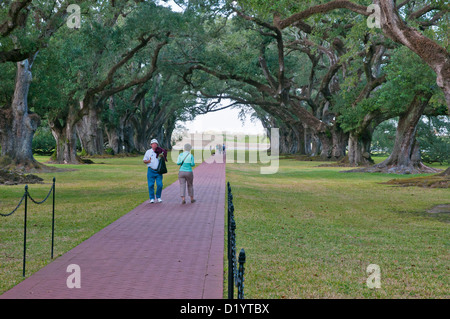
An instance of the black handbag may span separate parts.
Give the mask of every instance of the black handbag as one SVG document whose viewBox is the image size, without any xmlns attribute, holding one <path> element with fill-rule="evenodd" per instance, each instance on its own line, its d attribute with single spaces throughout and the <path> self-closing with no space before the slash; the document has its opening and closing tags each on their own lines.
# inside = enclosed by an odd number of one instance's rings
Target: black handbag
<svg viewBox="0 0 450 319">
<path fill-rule="evenodd" d="M 167 170 L 167 166 L 166 165 L 164 156 L 160 158 L 158 166 L 156 171 L 157 171 L 158 174 L 164 174 L 168 172 Z"/>
</svg>

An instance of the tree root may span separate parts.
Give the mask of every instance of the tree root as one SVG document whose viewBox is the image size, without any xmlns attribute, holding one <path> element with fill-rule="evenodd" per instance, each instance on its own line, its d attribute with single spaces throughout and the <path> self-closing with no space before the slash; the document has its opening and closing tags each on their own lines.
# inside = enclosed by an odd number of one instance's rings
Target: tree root
<svg viewBox="0 0 450 319">
<path fill-rule="evenodd" d="M 31 174 L 25 174 L 21 172 L 16 171 L 12 171 L 4 169 L 0 169 L 0 184 L 7 185 L 31 184 L 34 184 L 38 183 L 42 184 L 43 183 L 43 179 L 35 175 Z"/>
<path fill-rule="evenodd" d="M 381 163 L 376 165 L 368 167 L 359 168 L 345 171 L 341 172 L 350 173 L 354 172 L 361 173 L 376 173 L 399 174 L 404 175 L 409 174 L 437 173 L 443 170 L 426 166 L 422 162 L 415 165 L 393 165 L 395 164 L 389 165 Z"/>
<path fill-rule="evenodd" d="M 428 188 L 450 188 L 450 176 L 444 176 L 440 174 L 435 174 L 437 175 L 418 177 L 409 178 L 401 179 L 394 179 L 389 181 L 383 184 L 395 185 L 405 187 L 414 186 Z"/>
</svg>

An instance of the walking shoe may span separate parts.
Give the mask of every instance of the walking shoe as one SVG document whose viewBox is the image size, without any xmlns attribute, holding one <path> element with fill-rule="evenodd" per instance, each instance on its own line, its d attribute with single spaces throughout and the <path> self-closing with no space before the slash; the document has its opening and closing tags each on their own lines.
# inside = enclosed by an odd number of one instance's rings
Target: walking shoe
<svg viewBox="0 0 450 319">
<path fill-rule="evenodd" d="M 157 199 L 160 204 L 162 201 L 162 200 L 163 199 L 159 198 Z"/>
<path fill-rule="evenodd" d="M 154 203 L 155 202 L 153 198 L 152 200 L 151 198 L 150 203 Z"/>
</svg>

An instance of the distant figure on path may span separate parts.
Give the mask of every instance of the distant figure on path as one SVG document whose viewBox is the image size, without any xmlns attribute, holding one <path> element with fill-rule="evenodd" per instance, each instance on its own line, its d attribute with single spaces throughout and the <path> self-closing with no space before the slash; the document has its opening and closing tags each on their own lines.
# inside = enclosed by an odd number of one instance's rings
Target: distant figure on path
<svg viewBox="0 0 450 319">
<path fill-rule="evenodd" d="M 225 144 L 224 142 L 222 147 L 223 151 L 224 155 L 225 153 L 225 148 L 226 150 Z"/>
<path fill-rule="evenodd" d="M 191 199 L 191 203 L 195 202 L 194 196 L 193 181 L 193 174 L 192 167 L 195 166 L 194 156 L 190 152 L 192 148 L 190 144 L 184 144 L 184 152 L 179 155 L 177 161 L 177 165 L 180 165 L 180 168 L 178 176 L 180 184 L 180 193 L 182 200 L 182 204 L 186 204 L 185 196 L 186 190 L 186 186 L 187 184 L 188 194 Z"/>
<path fill-rule="evenodd" d="M 147 150 L 144 156 L 143 161 L 148 166 L 147 175 L 150 203 L 155 203 L 155 192 L 154 185 L 156 180 L 157 187 L 156 194 L 156 198 L 158 202 L 162 202 L 161 198 L 163 186 L 163 176 L 157 172 L 158 165 L 160 160 L 164 160 L 167 161 L 167 150 L 160 147 L 158 141 L 155 139 L 151 139 L 151 149 Z"/>
</svg>

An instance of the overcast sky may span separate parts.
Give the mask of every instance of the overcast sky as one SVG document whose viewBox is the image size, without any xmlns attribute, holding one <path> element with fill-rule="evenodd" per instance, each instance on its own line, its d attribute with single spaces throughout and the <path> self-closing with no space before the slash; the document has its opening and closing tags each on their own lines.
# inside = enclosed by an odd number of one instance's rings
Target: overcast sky
<svg viewBox="0 0 450 319">
<path fill-rule="evenodd" d="M 216 131 L 223 132 L 223 131 L 239 133 L 240 132 L 248 134 L 258 134 L 262 135 L 264 133 L 264 129 L 260 121 L 252 122 L 248 117 L 243 125 L 242 121 L 238 118 L 239 110 L 228 108 L 227 109 L 198 116 L 194 121 L 185 122 L 183 125 L 190 131 L 190 133 L 210 131 Z"/>
</svg>

